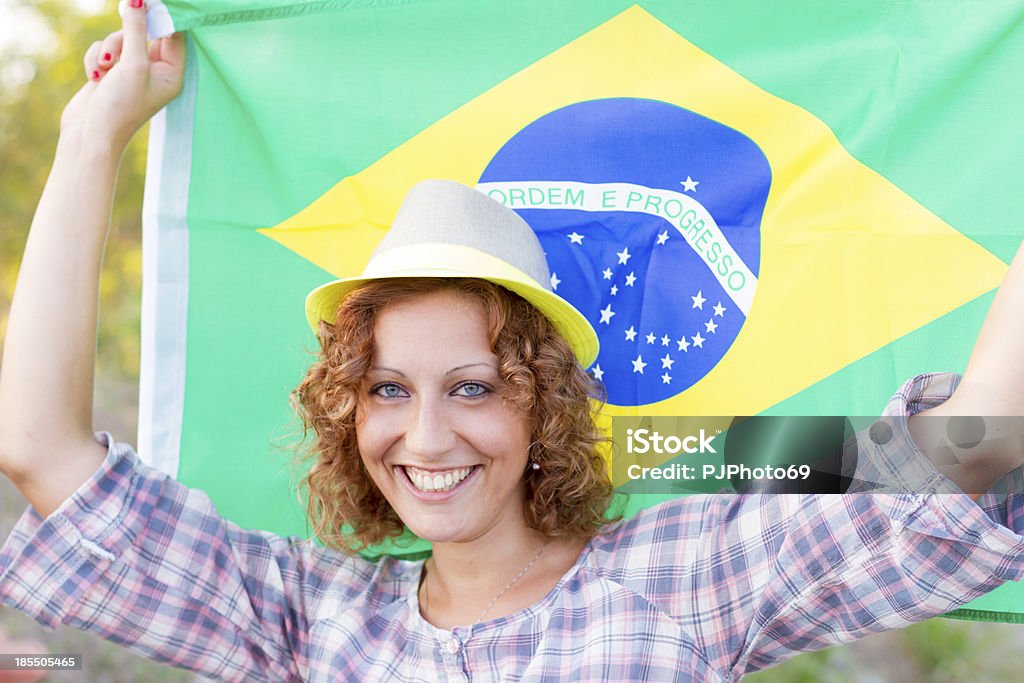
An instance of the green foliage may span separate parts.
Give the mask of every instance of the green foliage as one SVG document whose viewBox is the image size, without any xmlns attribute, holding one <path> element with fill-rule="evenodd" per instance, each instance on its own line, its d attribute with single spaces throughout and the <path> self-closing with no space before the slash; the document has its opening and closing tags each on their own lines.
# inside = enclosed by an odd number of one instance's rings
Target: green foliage
<svg viewBox="0 0 1024 683">
<path fill-rule="evenodd" d="M 911 681 L 919 683 L 960 683 L 967 680 L 982 683 L 1021 680 L 1019 658 L 1015 653 L 1015 640 L 1020 640 L 1020 626 L 1004 624 L 984 624 L 944 619 L 933 619 L 902 630 L 875 635 L 847 646 L 831 648 L 818 652 L 799 655 L 777 667 L 751 675 L 744 680 L 754 683 L 881 683 Z"/>
<path fill-rule="evenodd" d="M 45 50 L 35 54 L 18 54 L 10 49 L 0 52 L 0 75 L 12 73 L 11 65 L 16 63 L 18 73 L 35 73 L 26 84 L 0 77 L 0 337 L 2 341 L 19 263 L 31 220 L 51 165 L 59 128 L 59 118 L 65 104 L 85 81 L 82 58 L 89 45 L 119 27 L 119 19 L 115 11 L 96 15 L 84 14 L 74 3 L 51 0 L 24 0 L 13 5 L 33 9 L 50 31 L 51 39 Z M 137 381 L 139 359 L 139 300 L 141 288 L 141 242 L 140 231 L 146 136 L 143 130 L 132 143 L 122 160 L 102 283 L 98 368 Z"/>
</svg>

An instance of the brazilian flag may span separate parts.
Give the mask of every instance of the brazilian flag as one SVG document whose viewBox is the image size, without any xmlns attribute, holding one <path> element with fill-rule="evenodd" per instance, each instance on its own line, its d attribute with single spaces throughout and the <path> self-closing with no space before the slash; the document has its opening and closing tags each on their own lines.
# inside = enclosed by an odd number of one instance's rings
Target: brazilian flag
<svg viewBox="0 0 1024 683">
<path fill-rule="evenodd" d="M 305 535 L 304 514 L 295 497 L 288 448 L 298 430 L 288 400 L 317 346 L 303 315 L 304 294 L 327 279 L 359 273 L 408 189 L 424 178 L 448 178 L 472 185 L 520 212 L 536 231 L 551 262 L 552 286 L 588 316 L 599 333 L 603 351 L 590 371 L 608 386 L 608 415 L 876 415 L 902 380 L 922 371 L 961 370 L 994 292 L 1024 231 L 1019 113 L 1024 110 L 1024 9 L 1015 3 L 865 0 L 855 3 L 644 0 L 358 0 L 336 1 L 150 0 L 150 36 L 187 30 L 189 57 L 185 90 L 153 124 L 144 220 L 143 370 L 139 449 L 145 460 L 210 493 L 222 513 L 243 525 Z M 1009 585 L 957 612 L 958 617 L 1024 621 L 1024 586 Z"/>
</svg>

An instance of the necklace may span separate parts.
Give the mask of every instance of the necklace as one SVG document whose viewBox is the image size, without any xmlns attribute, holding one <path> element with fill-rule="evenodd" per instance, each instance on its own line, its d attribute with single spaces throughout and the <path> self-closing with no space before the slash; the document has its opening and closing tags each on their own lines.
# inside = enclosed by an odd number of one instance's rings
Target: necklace
<svg viewBox="0 0 1024 683">
<path fill-rule="evenodd" d="M 494 596 L 477 617 L 474 623 L 480 623 L 491 608 L 496 602 L 499 599 L 520 580 L 540 557 L 551 542 L 550 537 L 541 547 L 537 552 L 520 570 L 512 580 L 508 583 Z M 424 597 L 423 604 L 425 608 L 429 605 L 429 584 L 425 578 L 423 584 Z"/>
</svg>

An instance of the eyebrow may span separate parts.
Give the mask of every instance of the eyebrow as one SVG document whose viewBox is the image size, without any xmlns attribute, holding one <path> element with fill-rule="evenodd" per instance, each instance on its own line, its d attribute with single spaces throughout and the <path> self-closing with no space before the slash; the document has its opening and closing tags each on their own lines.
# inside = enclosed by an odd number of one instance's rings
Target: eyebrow
<svg viewBox="0 0 1024 683">
<path fill-rule="evenodd" d="M 492 363 L 484 362 L 478 362 L 461 365 L 451 369 L 445 373 L 446 376 L 458 371 L 468 368 L 479 366 L 486 367 L 496 372 L 497 372 L 497 368 Z M 380 366 L 374 366 L 369 369 L 372 371 L 382 371 L 392 373 L 401 377 L 405 377 L 404 373 L 396 369 Z"/>
<path fill-rule="evenodd" d="M 493 364 L 486 362 L 479 362 L 462 365 L 453 368 L 446 373 L 446 376 L 463 369 L 469 368 L 471 367 L 482 366 L 497 372 L 497 368 Z"/>
</svg>

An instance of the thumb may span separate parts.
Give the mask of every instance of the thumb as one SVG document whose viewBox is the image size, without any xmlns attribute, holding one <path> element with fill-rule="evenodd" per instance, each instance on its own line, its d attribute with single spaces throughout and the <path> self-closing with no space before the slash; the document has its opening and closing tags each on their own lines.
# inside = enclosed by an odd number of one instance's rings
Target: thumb
<svg viewBox="0 0 1024 683">
<path fill-rule="evenodd" d="M 185 34 L 182 32 L 177 32 L 173 34 L 157 40 L 151 43 L 149 57 L 151 62 L 160 62 L 168 64 L 177 71 L 181 71 L 185 60 Z"/>
<path fill-rule="evenodd" d="M 146 19 L 146 9 L 143 0 L 127 0 L 122 13 L 123 29 L 123 47 L 120 61 L 129 64 L 148 64 L 147 34 Z"/>
</svg>

